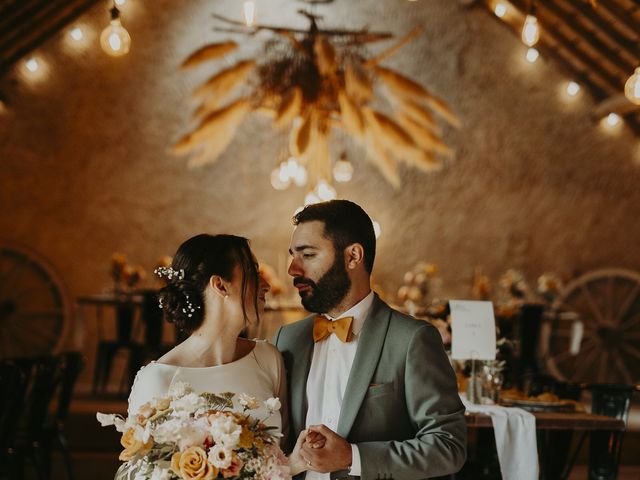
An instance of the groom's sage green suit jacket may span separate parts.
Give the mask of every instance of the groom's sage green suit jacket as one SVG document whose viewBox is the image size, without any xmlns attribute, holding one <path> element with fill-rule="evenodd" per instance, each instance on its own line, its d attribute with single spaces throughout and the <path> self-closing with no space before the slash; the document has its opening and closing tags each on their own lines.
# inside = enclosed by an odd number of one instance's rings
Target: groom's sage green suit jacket
<svg viewBox="0 0 640 480">
<path fill-rule="evenodd" d="M 361 479 L 366 480 L 387 477 L 396 480 L 417 480 L 454 473 L 462 467 L 466 458 L 466 425 L 463 406 L 458 396 L 455 376 L 445 353 L 439 333 L 433 326 L 392 309 L 376 295 L 371 309 L 360 333 L 357 349 L 346 388 L 337 429 L 338 434 L 358 447 L 361 458 Z M 306 386 L 314 345 L 312 332 L 314 315 L 300 321 L 281 327 L 274 338 L 274 343 L 283 354 L 289 383 L 291 435 L 292 442 L 305 427 L 307 407 Z M 332 474 L 332 478 L 346 477 L 346 472 Z"/>
</svg>

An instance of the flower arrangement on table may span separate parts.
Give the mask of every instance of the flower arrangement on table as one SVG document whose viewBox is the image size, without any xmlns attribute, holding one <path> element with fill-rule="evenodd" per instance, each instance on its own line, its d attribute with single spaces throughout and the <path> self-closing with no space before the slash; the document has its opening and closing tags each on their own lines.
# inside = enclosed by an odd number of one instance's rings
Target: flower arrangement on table
<svg viewBox="0 0 640 480">
<path fill-rule="evenodd" d="M 146 273 L 143 267 L 139 265 L 133 266 L 129 264 L 125 255 L 121 253 L 114 253 L 111 258 L 111 275 L 114 282 L 114 291 L 117 293 L 122 292 L 124 287 L 130 290 L 134 288 L 145 279 Z"/>
<path fill-rule="evenodd" d="M 410 314 L 415 315 L 419 309 L 426 309 L 430 304 L 430 297 L 439 286 L 441 282 L 437 275 L 438 270 L 436 265 L 431 263 L 420 262 L 415 265 L 413 269 L 405 273 L 403 278 L 404 284 L 398 289 L 397 296 L 398 300 Z"/>
<path fill-rule="evenodd" d="M 288 462 L 279 446 L 279 434 L 272 431 L 277 427 L 268 427 L 263 420 L 248 413 L 261 407 L 258 400 L 246 394 L 222 393 L 194 393 L 188 384 L 178 381 L 165 397 L 158 398 L 141 406 L 137 413 L 124 418 L 120 415 L 97 413 L 97 418 L 102 426 L 114 425 L 117 431 L 122 433 L 121 443 L 124 448 L 119 457 L 125 464 L 126 477 L 138 480 L 209 480 L 221 478 L 230 479 L 281 480 L 290 479 Z M 276 397 L 262 402 L 269 416 L 280 409 L 280 402 Z M 234 396 L 243 411 L 234 411 Z"/>
</svg>

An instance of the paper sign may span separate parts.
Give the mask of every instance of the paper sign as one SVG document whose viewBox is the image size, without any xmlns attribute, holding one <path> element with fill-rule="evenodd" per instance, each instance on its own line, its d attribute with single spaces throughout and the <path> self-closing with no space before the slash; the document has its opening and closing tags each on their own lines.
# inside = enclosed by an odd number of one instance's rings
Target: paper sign
<svg viewBox="0 0 640 480">
<path fill-rule="evenodd" d="M 492 302 L 484 301 L 474 301 L 453 300 L 449 301 L 451 315 L 452 341 L 452 358 L 463 360 L 469 359 L 484 360 L 494 360 L 496 355 L 496 336 L 495 321 Z"/>
</svg>

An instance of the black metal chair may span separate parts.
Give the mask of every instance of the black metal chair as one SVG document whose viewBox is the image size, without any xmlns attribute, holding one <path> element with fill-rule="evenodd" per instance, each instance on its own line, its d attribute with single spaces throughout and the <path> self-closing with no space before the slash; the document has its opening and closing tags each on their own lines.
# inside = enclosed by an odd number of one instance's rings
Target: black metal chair
<svg viewBox="0 0 640 480">
<path fill-rule="evenodd" d="M 0 382 L 3 386 L 3 393 L 0 397 L 0 479 L 18 478 L 18 470 L 12 448 L 15 443 L 19 422 L 20 414 L 22 410 L 26 392 L 28 378 L 22 368 L 11 361 L 3 361 L 0 365 Z"/>
<path fill-rule="evenodd" d="M 590 433 L 588 480 L 616 480 L 618 475 L 620 456 L 624 431 L 596 431 Z M 593 384 L 585 387 L 592 392 L 592 413 L 612 417 L 623 421 L 626 427 L 632 397 L 634 393 L 640 389 L 639 385 L 609 384 Z M 565 469 L 561 479 L 567 479 L 587 435 L 585 431 L 581 436 L 575 451 Z"/>
<path fill-rule="evenodd" d="M 23 478 L 26 460 L 30 461 L 39 480 L 48 480 L 51 476 L 45 447 L 46 443 L 44 430 L 51 404 L 60 379 L 57 373 L 58 369 L 56 357 L 47 356 L 41 357 L 16 359 L 11 361 L 21 369 L 27 380 L 26 392 L 20 405 L 15 412 L 14 424 L 15 434 L 6 448 L 7 460 L 11 474 L 8 478 Z"/>
<path fill-rule="evenodd" d="M 76 381 L 85 364 L 82 354 L 76 351 L 62 353 L 57 356 L 57 388 L 54 394 L 55 409 L 47 420 L 43 430 L 43 436 L 41 442 L 48 468 L 51 461 L 51 454 L 54 448 L 61 451 L 64 459 L 68 480 L 74 480 L 73 467 L 65 431 L 65 425 L 68 415 Z"/>
<path fill-rule="evenodd" d="M 116 308 L 116 340 L 101 340 L 98 344 L 93 382 L 93 393 L 105 392 L 110 379 L 113 362 L 117 353 L 123 350 L 129 353 L 125 375 L 120 384 L 119 394 L 123 394 L 123 383 L 126 382 L 130 386 L 133 382 L 136 373 L 139 367 L 135 366 L 141 363 L 140 359 L 144 357 L 144 345 L 131 339 L 132 335 L 136 306 L 132 303 L 121 303 Z"/>
</svg>

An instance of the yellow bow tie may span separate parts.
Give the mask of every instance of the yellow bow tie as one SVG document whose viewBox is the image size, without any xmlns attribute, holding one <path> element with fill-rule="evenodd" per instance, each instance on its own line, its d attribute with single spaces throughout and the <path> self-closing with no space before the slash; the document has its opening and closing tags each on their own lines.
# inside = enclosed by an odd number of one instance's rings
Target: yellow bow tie
<svg viewBox="0 0 640 480">
<path fill-rule="evenodd" d="M 332 332 L 343 342 L 351 342 L 353 335 L 351 329 L 351 325 L 354 317 L 345 317 L 332 321 L 322 316 L 316 316 L 314 320 L 313 334 L 314 342 L 320 341 L 328 337 Z"/>
</svg>

